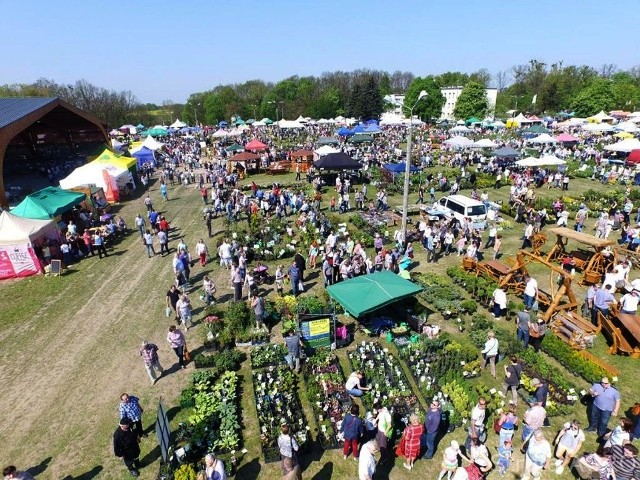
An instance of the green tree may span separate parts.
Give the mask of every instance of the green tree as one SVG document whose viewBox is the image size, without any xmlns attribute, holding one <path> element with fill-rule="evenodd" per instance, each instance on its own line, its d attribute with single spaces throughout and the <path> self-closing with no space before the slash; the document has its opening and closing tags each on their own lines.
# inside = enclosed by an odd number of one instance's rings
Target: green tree
<svg viewBox="0 0 640 480">
<path fill-rule="evenodd" d="M 439 86 L 433 77 L 416 77 L 413 81 L 405 93 L 404 105 L 405 109 L 405 114 L 409 115 L 410 108 L 415 104 L 413 113 L 419 117 L 422 121 L 429 122 L 434 119 L 440 118 L 442 107 L 446 100 L 442 94 Z M 416 104 L 419 93 L 423 90 L 427 92 L 427 97 L 423 98 Z"/>
<path fill-rule="evenodd" d="M 475 82 L 469 82 L 463 89 L 457 100 L 454 110 L 454 116 L 458 119 L 466 119 L 474 116 L 482 119 L 487 112 L 488 104 L 485 88 L 482 84 Z"/>
<path fill-rule="evenodd" d="M 379 119 L 383 111 L 384 111 L 383 100 L 378 83 L 374 76 L 370 75 L 366 79 L 362 89 L 362 112 L 360 117 L 362 120 Z"/>
<path fill-rule="evenodd" d="M 613 82 L 607 79 L 601 78 L 597 78 L 588 86 L 577 93 L 572 103 L 572 107 L 577 116 L 584 117 L 590 116 L 595 114 L 602 110 L 609 111 L 613 109 L 615 105 L 615 96 L 613 88 Z"/>
<path fill-rule="evenodd" d="M 442 88 L 446 87 L 465 86 L 469 81 L 469 75 L 465 73 L 459 72 L 445 72 L 436 76 L 435 75 L 435 80 L 438 85 Z"/>
</svg>

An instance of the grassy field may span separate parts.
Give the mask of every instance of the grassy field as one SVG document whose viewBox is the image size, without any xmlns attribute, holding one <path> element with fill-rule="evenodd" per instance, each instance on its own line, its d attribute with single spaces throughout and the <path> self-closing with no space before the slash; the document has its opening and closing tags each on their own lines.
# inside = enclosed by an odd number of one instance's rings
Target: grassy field
<svg viewBox="0 0 640 480">
<path fill-rule="evenodd" d="M 179 411 L 177 399 L 194 367 L 179 371 L 175 364 L 175 357 L 165 341 L 169 321 L 164 315 L 165 294 L 172 281 L 171 257 L 148 259 L 137 234 L 131 234 L 109 249 L 108 258 L 91 257 L 74 266 L 60 278 L 39 277 L 0 283 L 0 356 L 1 360 L 0 381 L 6 386 L 0 404 L 1 464 L 15 464 L 21 469 L 35 467 L 43 479 L 129 478 L 129 474 L 112 452 L 111 437 L 117 425 L 119 396 L 123 392 L 139 396 L 145 409 L 145 428 L 152 428 L 158 399 L 167 407 L 173 428 L 186 414 Z M 198 239 L 206 237 L 206 228 L 201 215 L 202 205 L 198 190 L 182 186 L 169 188 L 170 201 L 162 205 L 157 184 L 152 184 L 151 196 L 172 224 L 171 247 L 181 235 L 192 249 Z M 237 479 L 279 479 L 279 465 L 262 463 L 249 364 L 245 362 L 241 370 L 243 430 L 244 443 L 248 451 L 241 461 Z M 317 451 L 302 458 L 305 479 L 349 479 L 356 477 L 356 465 L 352 460 L 344 461 L 340 451 Z M 638 362 L 608 355 L 603 340 L 599 338 L 594 352 L 623 370 L 619 384 L 625 407 L 637 399 L 638 389 L 631 374 Z M 137 351 L 143 339 L 159 344 L 161 364 L 169 371 L 155 386 L 151 386 Z M 431 462 L 420 460 L 412 473 L 405 471 L 399 459 L 381 478 L 402 479 L 437 475 L 442 447 Z M 220 269 L 214 261 L 204 268 L 194 267 L 192 284 L 199 286 L 204 273 L 214 277 L 219 297 L 232 294 L 227 271 Z M 155 478 L 158 471 L 159 450 L 153 434 L 142 442 L 143 479 Z M 505 234 L 504 255 L 514 254 L 520 246 L 521 227 L 517 225 Z M 119 212 L 131 225 L 136 214 L 144 211 L 142 198 L 121 204 Z M 444 273 L 447 267 L 461 260 L 453 255 L 428 266 L 429 271 Z M 201 335 L 197 327 L 188 333 L 189 348 L 196 353 L 201 347 Z M 595 185 L 587 180 L 574 180 L 571 185 L 570 195 Z M 508 201 L 508 187 L 490 191 L 491 200 Z M 421 248 L 416 248 L 419 271 L 427 269 Z M 222 220 L 216 220 L 216 238 L 208 242 L 211 251 L 222 230 Z M 444 439 L 464 441 L 464 433 L 459 429 Z M 301 383 L 300 396 L 310 418 L 308 401 Z M 478 381 L 494 386 L 498 383 L 485 374 Z M 345 370 L 349 372 L 345 350 L 338 354 Z M 197 325 L 202 320 L 201 306 L 193 315 Z M 276 325 L 273 341 L 281 341 L 280 327 Z M 277 178 L 284 184 L 293 180 L 293 174 Z M 583 408 L 578 405 L 575 415 L 585 421 Z M 540 195 L 556 196 L 560 192 L 543 190 Z M 491 453 L 495 452 L 495 437 L 490 435 Z M 389 199 L 392 206 L 402 201 L 397 197 Z M 272 181 L 272 177 L 259 177 L 255 181 Z M 549 437 L 555 432 L 556 424 L 547 431 Z M 514 471 L 519 472 L 518 461 L 514 461 Z"/>
</svg>

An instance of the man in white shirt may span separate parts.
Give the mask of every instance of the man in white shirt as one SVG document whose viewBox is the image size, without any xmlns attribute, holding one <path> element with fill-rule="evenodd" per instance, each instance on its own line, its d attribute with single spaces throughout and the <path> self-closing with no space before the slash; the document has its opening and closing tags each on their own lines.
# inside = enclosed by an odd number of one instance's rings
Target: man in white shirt
<svg viewBox="0 0 640 480">
<path fill-rule="evenodd" d="M 483 360 L 482 359 L 481 369 L 485 369 L 487 361 L 489 362 L 491 370 L 491 375 L 496 378 L 495 364 L 496 358 L 498 355 L 499 347 L 499 343 L 492 331 L 489 331 L 487 334 L 488 338 L 481 352 Z"/>
<path fill-rule="evenodd" d="M 501 317 L 507 305 L 507 297 L 505 291 L 499 287 L 494 290 L 492 297 L 493 299 L 493 310 L 492 315 L 497 318 Z"/>
<path fill-rule="evenodd" d="M 476 406 L 472 409 L 470 422 L 469 423 L 468 435 L 465 442 L 466 451 L 469 452 L 471 447 L 471 442 L 472 438 L 477 438 L 482 444 L 486 439 L 486 433 L 484 424 L 486 413 L 486 400 L 482 397 L 480 397 Z"/>
<path fill-rule="evenodd" d="M 377 442 L 375 439 L 369 441 L 362 446 L 358 463 L 358 476 L 359 480 L 372 480 L 376 469 L 376 464 L 375 453 L 379 451 L 379 447 Z"/>
<path fill-rule="evenodd" d="M 524 303 L 527 309 L 531 310 L 534 303 L 537 299 L 538 295 L 538 283 L 534 278 L 530 277 L 526 277 L 525 282 L 526 282 L 524 292 Z"/>
<path fill-rule="evenodd" d="M 621 313 L 633 315 L 636 315 L 637 311 L 638 304 L 640 300 L 639 292 L 635 289 L 621 297 L 620 303 Z"/>
</svg>

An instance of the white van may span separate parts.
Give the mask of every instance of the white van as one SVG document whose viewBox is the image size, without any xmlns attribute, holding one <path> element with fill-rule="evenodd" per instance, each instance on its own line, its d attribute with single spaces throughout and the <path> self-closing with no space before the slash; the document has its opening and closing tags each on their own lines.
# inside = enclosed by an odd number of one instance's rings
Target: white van
<svg viewBox="0 0 640 480">
<path fill-rule="evenodd" d="M 487 213 L 487 208 L 484 203 L 473 199 L 464 195 L 450 195 L 440 199 L 438 203 L 445 211 L 447 217 L 456 219 L 460 222 L 463 222 L 464 218 L 468 217 L 472 219 L 474 225 L 483 228 L 486 223 Z"/>
</svg>

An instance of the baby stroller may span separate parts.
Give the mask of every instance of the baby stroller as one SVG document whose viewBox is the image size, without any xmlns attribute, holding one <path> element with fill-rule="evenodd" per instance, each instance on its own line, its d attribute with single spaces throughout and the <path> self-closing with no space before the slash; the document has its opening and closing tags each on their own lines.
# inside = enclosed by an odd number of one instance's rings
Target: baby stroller
<svg viewBox="0 0 640 480">
<path fill-rule="evenodd" d="M 260 264 L 253 270 L 253 276 L 254 280 L 257 285 L 268 284 L 272 284 L 275 280 L 273 276 L 268 274 L 268 266 Z"/>
</svg>

